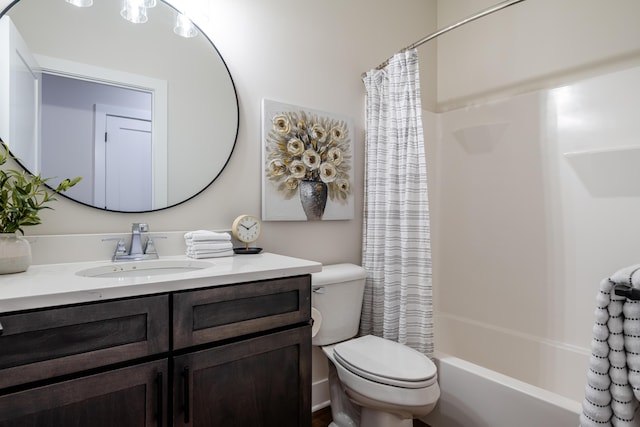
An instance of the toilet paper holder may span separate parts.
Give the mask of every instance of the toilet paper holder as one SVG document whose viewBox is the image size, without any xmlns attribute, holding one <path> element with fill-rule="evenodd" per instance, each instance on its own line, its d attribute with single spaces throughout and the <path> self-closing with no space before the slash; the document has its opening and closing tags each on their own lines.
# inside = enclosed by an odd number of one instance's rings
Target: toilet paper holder
<svg viewBox="0 0 640 427">
<path fill-rule="evenodd" d="M 322 323 L 322 316 L 321 314 L 316 308 L 312 307 L 311 310 L 311 315 L 310 324 L 312 328 L 312 337 L 315 337 L 319 331 L 321 323 Z"/>
</svg>

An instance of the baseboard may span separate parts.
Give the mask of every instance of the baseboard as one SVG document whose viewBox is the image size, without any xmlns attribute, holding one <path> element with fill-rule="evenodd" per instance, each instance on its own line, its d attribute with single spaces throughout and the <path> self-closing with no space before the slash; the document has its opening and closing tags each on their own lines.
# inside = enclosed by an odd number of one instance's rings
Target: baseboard
<svg viewBox="0 0 640 427">
<path fill-rule="evenodd" d="M 312 384 L 312 412 L 314 412 L 330 405 L 330 400 L 328 379 L 322 379 L 324 380 L 317 381 Z"/>
</svg>

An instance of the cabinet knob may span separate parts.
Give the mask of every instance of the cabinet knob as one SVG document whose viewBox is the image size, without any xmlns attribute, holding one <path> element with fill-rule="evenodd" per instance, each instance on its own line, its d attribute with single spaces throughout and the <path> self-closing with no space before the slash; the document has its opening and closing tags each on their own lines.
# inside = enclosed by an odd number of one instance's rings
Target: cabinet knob
<svg viewBox="0 0 640 427">
<path fill-rule="evenodd" d="M 0 336 L 3 335 L 3 327 L 0 321 Z"/>
</svg>

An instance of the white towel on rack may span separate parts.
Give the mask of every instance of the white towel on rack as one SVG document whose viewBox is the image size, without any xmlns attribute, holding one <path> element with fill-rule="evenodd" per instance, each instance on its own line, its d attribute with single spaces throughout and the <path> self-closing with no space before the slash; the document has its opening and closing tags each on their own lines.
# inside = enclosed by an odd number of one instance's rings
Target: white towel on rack
<svg viewBox="0 0 640 427">
<path fill-rule="evenodd" d="M 621 270 L 601 282 L 596 302 L 595 321 L 591 346 L 592 353 L 587 374 L 587 382 L 583 404 L 583 411 L 580 417 L 580 427 L 612 426 L 617 427 L 640 427 L 640 301 L 630 300 L 623 296 L 614 295 L 614 285 L 625 285 L 640 289 L 640 265 L 635 265 Z"/>
</svg>

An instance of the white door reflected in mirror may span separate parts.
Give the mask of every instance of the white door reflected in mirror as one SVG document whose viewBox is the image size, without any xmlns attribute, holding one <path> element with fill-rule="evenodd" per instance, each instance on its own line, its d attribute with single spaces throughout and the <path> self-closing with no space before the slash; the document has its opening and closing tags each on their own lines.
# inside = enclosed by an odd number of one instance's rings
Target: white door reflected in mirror
<svg viewBox="0 0 640 427">
<path fill-rule="evenodd" d="M 114 116 L 108 116 L 105 137 L 105 207 L 110 210 L 121 210 L 125 207 L 130 210 L 143 211 L 149 211 L 152 207 L 152 186 L 151 125 L 150 121 L 133 118 Z"/>
</svg>

